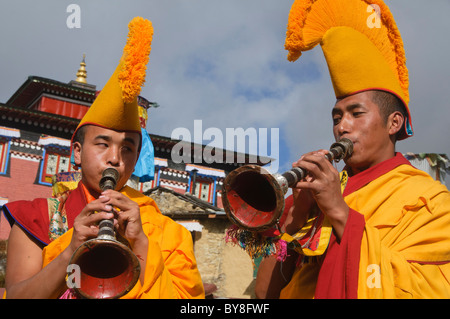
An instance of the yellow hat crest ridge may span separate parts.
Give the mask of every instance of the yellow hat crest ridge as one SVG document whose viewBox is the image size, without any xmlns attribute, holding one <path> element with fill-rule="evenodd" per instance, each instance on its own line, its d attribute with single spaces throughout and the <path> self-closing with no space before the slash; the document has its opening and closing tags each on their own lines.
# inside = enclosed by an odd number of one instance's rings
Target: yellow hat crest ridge
<svg viewBox="0 0 450 319">
<path fill-rule="evenodd" d="M 308 51 L 320 44 L 327 62 L 336 97 L 340 98 L 367 90 L 384 90 L 397 96 L 403 103 L 407 112 L 404 132 L 400 139 L 412 136 L 411 118 L 409 110 L 409 81 L 404 48 L 402 39 L 393 17 L 387 5 L 382 0 L 295 0 L 290 10 L 286 35 L 285 48 L 288 52 L 288 60 L 294 62 L 301 56 L 303 51 Z M 375 12 L 380 23 L 376 26 L 370 25 L 370 17 L 375 8 L 380 9 Z"/>
<path fill-rule="evenodd" d="M 139 17 L 135 17 L 130 22 L 128 26 L 129 30 L 127 42 L 123 50 L 123 54 L 116 69 L 78 125 L 77 129 L 82 126 L 87 124 L 100 126 L 106 128 L 118 131 L 131 131 L 141 134 L 141 130 L 137 98 L 145 81 L 147 65 L 151 49 L 151 45 L 153 34 L 153 28 L 150 21 Z"/>
</svg>

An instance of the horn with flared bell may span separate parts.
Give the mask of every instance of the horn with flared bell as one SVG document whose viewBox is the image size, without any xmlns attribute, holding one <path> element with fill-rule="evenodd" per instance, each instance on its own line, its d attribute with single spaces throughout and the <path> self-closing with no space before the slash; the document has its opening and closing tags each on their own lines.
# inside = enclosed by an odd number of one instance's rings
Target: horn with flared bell
<svg viewBox="0 0 450 319">
<path fill-rule="evenodd" d="M 135 285 L 140 275 L 140 263 L 136 256 L 127 245 L 118 241 L 115 236 L 113 220 L 105 220 L 99 222 L 99 232 L 97 238 L 89 240 L 80 245 L 72 256 L 69 264 L 79 265 L 80 273 L 79 285 L 75 285 L 74 289 L 82 298 L 97 299 L 112 299 L 121 297 L 130 291 Z M 103 191 L 109 189 L 115 189 L 120 174 L 113 168 L 107 168 L 103 172 L 99 187 Z"/>
<path fill-rule="evenodd" d="M 285 201 L 284 197 L 289 187 L 293 187 L 297 182 L 305 178 L 307 174 L 306 170 L 299 167 L 295 167 L 288 171 L 282 174 L 271 174 L 265 169 L 256 165 L 245 165 L 234 170 L 228 174 L 224 181 L 222 195 L 222 199 L 225 211 L 229 219 L 237 226 L 244 229 L 254 231 L 263 231 L 277 224 L 284 210 L 284 205 Z M 350 157 L 353 151 L 353 144 L 347 137 L 331 145 L 330 152 L 326 154 L 326 158 L 330 161 L 338 161 Z"/>
</svg>

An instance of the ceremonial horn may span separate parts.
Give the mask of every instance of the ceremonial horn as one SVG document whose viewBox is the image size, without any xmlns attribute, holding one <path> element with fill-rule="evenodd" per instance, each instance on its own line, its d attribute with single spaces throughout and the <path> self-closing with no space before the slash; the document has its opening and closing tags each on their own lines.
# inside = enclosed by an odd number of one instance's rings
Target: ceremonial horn
<svg viewBox="0 0 450 319">
<path fill-rule="evenodd" d="M 121 297 L 130 291 L 135 285 L 140 275 L 140 263 L 136 256 L 127 245 L 116 240 L 113 220 L 105 220 L 99 222 L 99 230 L 97 238 L 89 240 L 80 245 L 71 257 L 69 264 L 78 265 L 80 270 L 80 278 L 79 285 L 75 285 L 74 289 L 81 297 L 91 299 L 113 299 Z M 99 185 L 102 191 L 109 189 L 115 189 L 119 176 L 117 170 L 113 168 L 107 168 L 103 172 Z"/>
<path fill-rule="evenodd" d="M 285 201 L 284 197 L 289 187 L 293 187 L 298 182 L 306 177 L 307 172 L 304 168 L 296 167 L 282 174 L 271 174 L 265 169 L 256 165 L 245 165 L 234 170 L 228 174 L 224 181 L 222 193 L 222 199 L 225 211 L 230 221 L 241 228 L 252 231 L 263 231 L 277 224 L 284 210 L 284 205 Z M 328 160 L 337 162 L 341 160 L 350 157 L 353 151 L 353 144 L 348 138 L 344 138 L 339 141 L 331 145 L 330 151 L 325 155 Z"/>
</svg>

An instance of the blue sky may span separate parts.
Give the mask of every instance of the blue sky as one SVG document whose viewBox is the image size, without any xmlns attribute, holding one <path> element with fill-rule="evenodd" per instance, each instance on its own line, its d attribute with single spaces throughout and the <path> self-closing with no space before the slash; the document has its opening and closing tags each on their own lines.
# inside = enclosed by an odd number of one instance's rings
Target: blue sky
<svg viewBox="0 0 450 319">
<path fill-rule="evenodd" d="M 148 128 L 150 133 L 168 136 L 177 128 L 184 127 L 193 131 L 194 120 L 202 120 L 202 128 L 216 127 L 225 132 L 226 128 L 279 128 L 279 170 L 286 170 L 303 153 L 330 146 L 333 141 L 330 112 L 335 100 L 325 61 L 320 47 L 304 54 L 296 63 L 287 62 L 284 44 L 287 19 L 293 0 L 167 0 L 123 1 L 113 0 L 19 1 L 1 1 L 0 20 L 0 67 L 1 73 L 0 102 L 5 103 L 20 85 L 31 75 L 46 77 L 63 82 L 73 81 L 83 54 L 86 54 L 88 81 L 101 89 L 116 67 L 126 40 L 128 22 L 135 16 L 142 16 L 152 21 L 155 30 L 147 75 L 147 81 L 140 95 L 159 104 L 159 108 L 151 110 Z M 411 111 L 415 136 L 398 144 L 398 152 L 423 152 L 450 153 L 448 89 L 450 81 L 450 65 L 447 57 L 450 47 L 448 39 L 450 2 L 443 0 L 425 2 L 416 0 L 386 0 L 396 20 L 404 41 L 410 78 Z M 68 28 L 66 22 L 69 15 L 66 10 L 70 4 L 77 4 L 81 10 L 81 28 Z"/>
</svg>

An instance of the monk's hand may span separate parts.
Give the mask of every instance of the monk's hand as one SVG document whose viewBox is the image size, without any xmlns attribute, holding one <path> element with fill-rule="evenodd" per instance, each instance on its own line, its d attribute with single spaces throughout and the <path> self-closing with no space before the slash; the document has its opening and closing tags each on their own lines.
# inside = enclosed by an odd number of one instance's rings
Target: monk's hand
<svg viewBox="0 0 450 319">
<path fill-rule="evenodd" d="M 307 221 L 311 211 L 316 205 L 315 201 L 312 194 L 310 190 L 299 188 L 293 185 L 292 190 L 293 200 L 293 204 L 287 213 L 286 220 L 282 226 L 282 230 L 287 233 L 292 235 L 302 228 Z M 296 162 L 293 165 L 294 168 L 296 166 Z M 311 177 L 307 176 L 306 178 L 308 179 Z"/>
<path fill-rule="evenodd" d="M 146 237 L 143 230 L 140 214 L 140 209 L 138 204 L 126 196 L 114 190 L 107 190 L 103 192 L 99 198 L 105 200 L 107 205 L 112 206 L 115 217 L 117 221 L 116 227 L 120 235 L 127 239 L 132 247 L 134 246 L 137 241 L 146 240 Z"/>
<path fill-rule="evenodd" d="M 112 206 L 106 203 L 106 198 L 100 198 L 87 204 L 74 221 L 72 239 L 69 247 L 74 251 L 82 244 L 86 241 L 93 238 L 97 237 L 99 229 L 98 224 L 101 220 L 106 219 L 111 219 L 115 217 L 112 211 Z"/>
<path fill-rule="evenodd" d="M 310 191 L 319 208 L 328 218 L 338 238 L 341 238 L 343 233 L 348 216 L 349 208 L 345 202 L 341 193 L 341 187 L 339 173 L 325 156 L 329 152 L 326 150 L 321 150 L 306 154 L 298 161 L 294 165 L 308 170 L 308 177 L 296 184 L 296 188 Z"/>
</svg>

